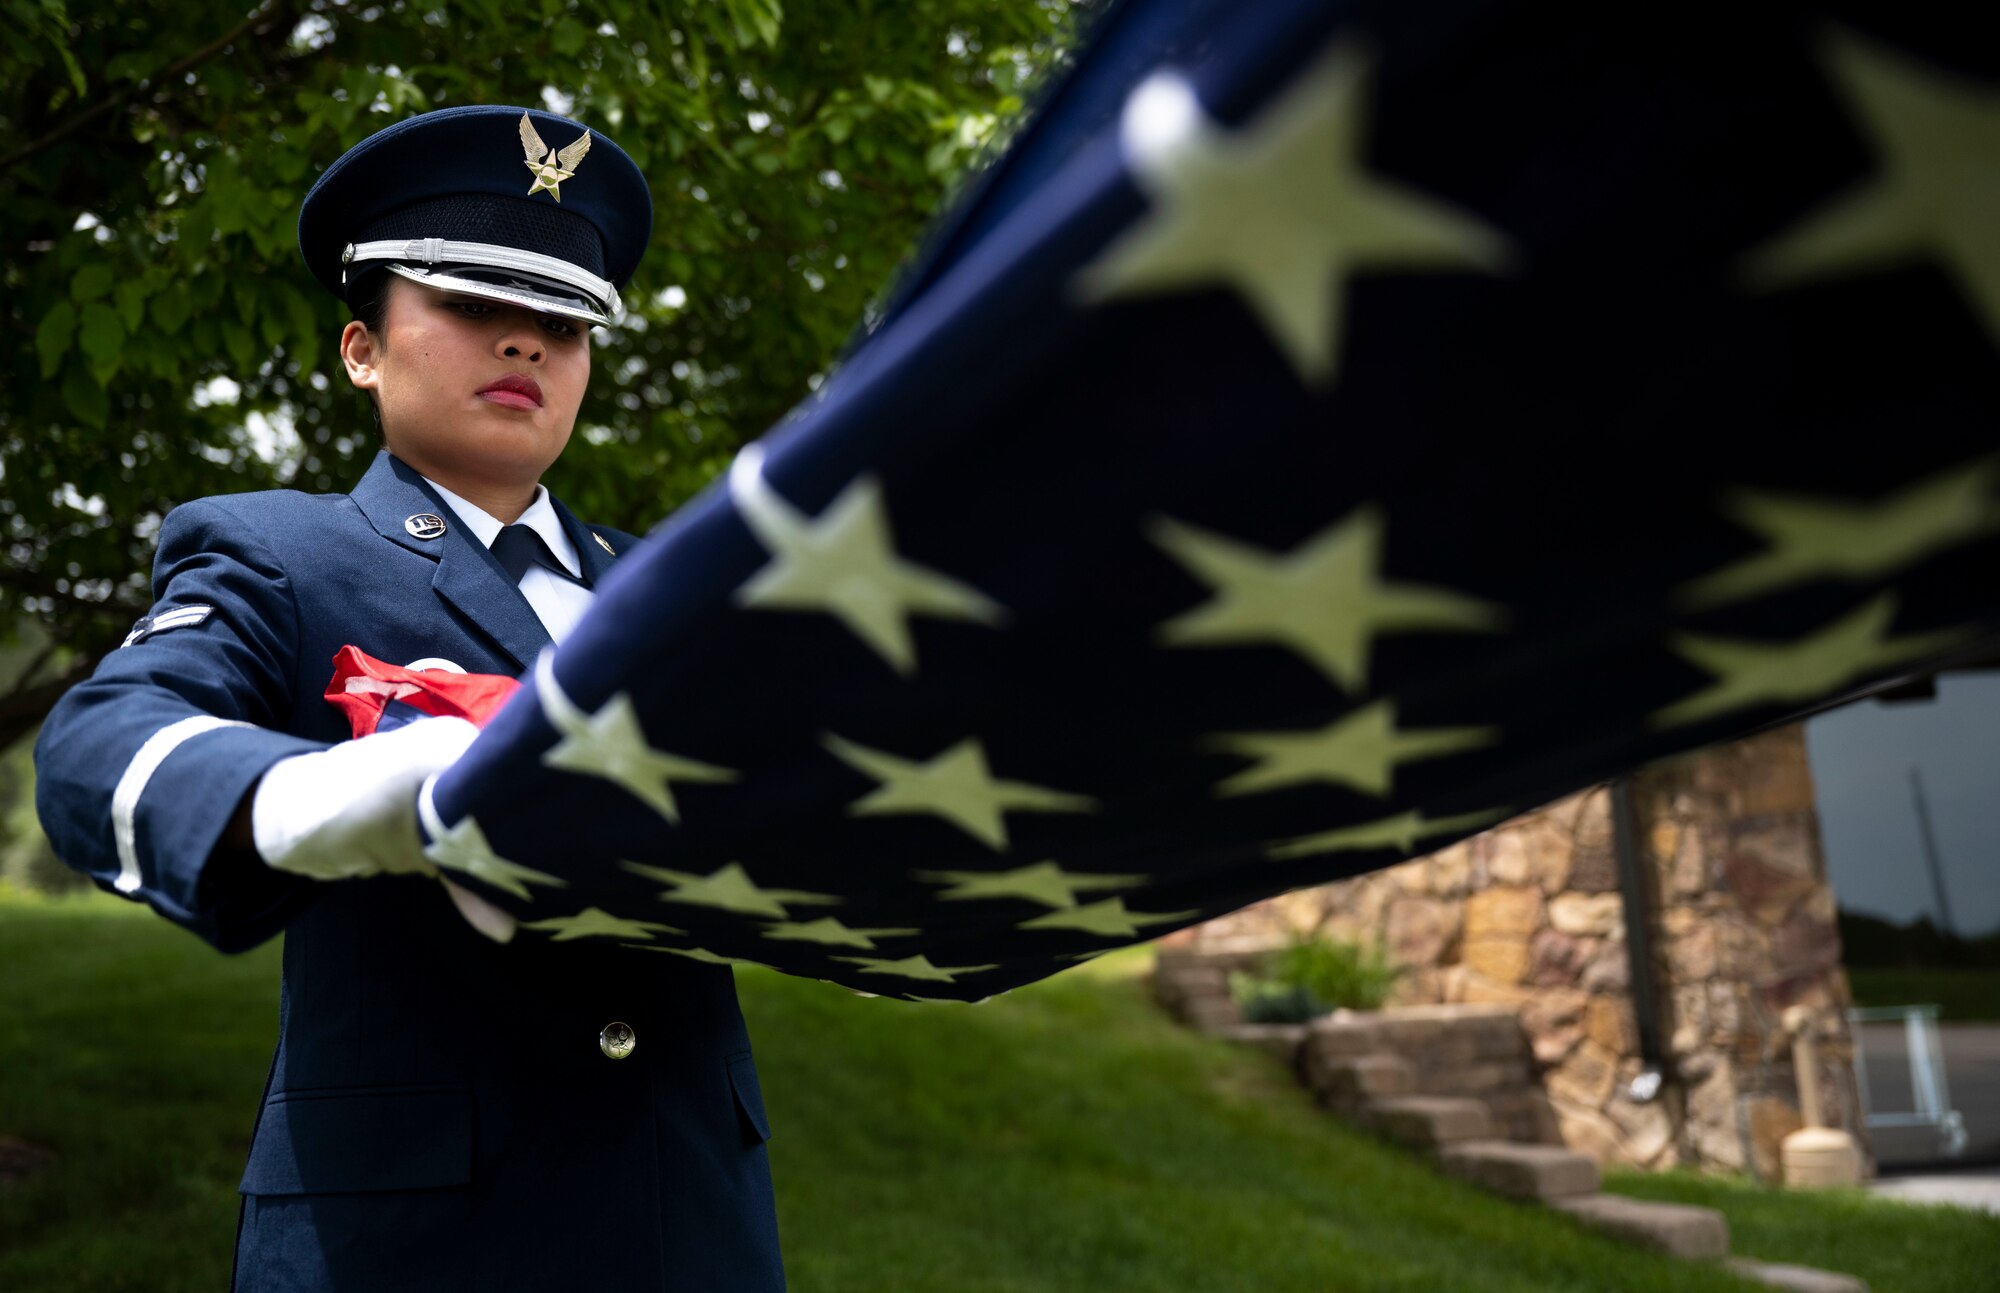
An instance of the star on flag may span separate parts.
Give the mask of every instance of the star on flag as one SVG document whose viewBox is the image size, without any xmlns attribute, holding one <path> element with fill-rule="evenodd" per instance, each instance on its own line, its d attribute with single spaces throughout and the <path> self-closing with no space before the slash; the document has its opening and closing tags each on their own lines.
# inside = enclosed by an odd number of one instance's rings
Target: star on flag
<svg viewBox="0 0 2000 1293">
<path fill-rule="evenodd" d="M 1080 931 L 1107 937 L 1141 938 L 1143 927 L 1189 920 L 1200 914 L 1198 909 L 1169 913 L 1134 912 L 1127 909 L 1122 898 L 1113 897 L 1085 905 L 1060 909 L 1023 921 L 1017 927 L 1023 929 L 1046 929 Z"/>
<path fill-rule="evenodd" d="M 728 474 L 728 490 L 738 511 L 772 559 L 736 592 L 738 604 L 765 609 L 817 611 L 833 615 L 902 675 L 914 674 L 918 665 L 908 619 L 915 614 L 993 625 L 1004 620 L 1004 608 L 971 586 L 897 554 L 881 489 L 873 477 L 857 477 L 814 518 L 809 518 L 778 494 L 763 474 L 763 449 L 754 443 L 737 454 Z"/>
<path fill-rule="evenodd" d="M 913 873 L 919 880 L 949 886 L 935 896 L 940 900 L 1017 899 L 1039 902 L 1053 908 L 1077 907 L 1079 893 L 1107 889 L 1130 888 L 1146 881 L 1146 876 L 1070 872 L 1050 860 L 1007 870 L 991 872 L 963 871 L 921 871 Z"/>
<path fill-rule="evenodd" d="M 914 928 L 849 928 L 836 918 L 824 917 L 812 921 L 800 922 L 785 921 L 771 924 L 763 932 L 764 938 L 782 941 L 802 941 L 834 946 L 845 946 L 871 950 L 876 946 L 874 940 L 878 938 L 911 936 L 922 932 Z"/>
<path fill-rule="evenodd" d="M 1232 289 L 1254 313 L 1307 386 L 1326 387 L 1337 377 L 1351 277 L 1366 270 L 1450 269 L 1497 273 L 1509 264 L 1507 241 L 1481 221 L 1365 168 L 1368 59 L 1353 45 L 1337 45 L 1243 128 L 1229 131 L 1208 115 L 1189 83 L 1172 73 L 1156 73 L 1134 91 L 1125 106 L 1119 134 L 1135 185 L 1152 201 L 1152 211 L 1123 233 L 1078 276 L 1077 295 L 1092 301 L 1220 285 Z"/>
<path fill-rule="evenodd" d="M 1821 207 L 1802 223 L 1751 254 L 1745 266 L 1750 283 L 1767 288 L 1788 286 L 1812 279 L 1852 275 L 1925 258 L 1955 278 L 1994 344 L 2000 345 L 2000 238 L 1994 237 L 1995 194 L 2000 192 L 2000 89 L 1947 72 L 1844 31 L 1825 41 L 1828 69 L 1878 153 L 1878 172 L 1857 190 Z"/>
<path fill-rule="evenodd" d="M 924 954 L 905 958 L 891 959 L 839 956 L 831 959 L 861 966 L 861 973 L 891 975 L 920 980 L 951 983 L 958 975 L 978 973 L 999 968 L 994 964 L 946 967 L 934 966 Z"/>
<path fill-rule="evenodd" d="M 669 781 L 724 782 L 736 780 L 735 771 L 657 750 L 648 742 L 630 695 L 616 692 L 595 714 L 585 714 L 568 696 L 554 674 L 553 651 L 544 651 L 535 664 L 536 694 L 546 717 L 563 738 L 542 757 L 547 766 L 581 774 L 601 777 L 623 787 L 670 822 L 679 823 L 680 815 Z"/>
<path fill-rule="evenodd" d="M 683 948 L 653 944 L 620 944 L 631 949 L 661 952 L 710 965 L 730 967 L 741 966 L 760 966 L 761 963 L 746 959 L 721 955 L 702 947 Z"/>
<path fill-rule="evenodd" d="M 551 935 L 552 941 L 561 942 L 590 937 L 650 939 L 654 933 L 681 934 L 685 931 L 663 924 L 621 918 L 591 906 L 574 915 L 553 917 L 544 920 L 520 922 L 521 928 L 545 932 Z"/>
<path fill-rule="evenodd" d="M 1685 585 L 1678 594 L 1682 604 L 1692 608 L 1708 608 L 1814 578 L 1836 578 L 1856 581 L 1882 577 L 1943 549 L 2000 529 L 1999 459 L 1987 458 L 1913 483 L 1876 502 L 1859 502 L 1746 490 L 1737 491 L 1724 507 L 1726 514 L 1770 543 L 1768 550 Z"/>
<path fill-rule="evenodd" d="M 530 899 L 529 884 L 564 888 L 568 882 L 560 877 L 510 861 L 497 853 L 474 818 L 469 815 L 447 829 L 433 801 L 434 775 L 423 785 L 418 797 L 419 816 L 432 841 L 424 848 L 425 856 L 441 869 L 462 873 L 522 900 Z"/>
<path fill-rule="evenodd" d="M 1225 796 L 1255 793 L 1315 781 L 1344 786 L 1378 798 L 1389 794 L 1397 765 L 1485 746 L 1498 741 L 1498 730 L 1490 727 L 1461 727 L 1402 731 L 1396 725 L 1396 703 L 1387 699 L 1373 702 L 1319 729 L 1225 734 L 1210 739 L 1215 746 L 1256 759 L 1255 765 L 1227 778 L 1217 786 L 1217 793 Z"/>
<path fill-rule="evenodd" d="M 1834 623 L 1793 642 L 1776 643 L 1682 633 L 1672 639 L 1677 653 L 1717 679 L 1713 684 L 1650 715 L 1649 723 L 1656 728 L 1678 726 L 1757 705 L 1806 701 L 1835 691 L 1886 667 L 1934 655 L 1968 639 L 1971 630 L 1948 630 L 1893 639 L 1888 635 L 1897 611 L 1897 596 L 1884 593 Z"/>
<path fill-rule="evenodd" d="M 1164 517 L 1149 526 L 1150 538 L 1216 594 L 1213 598 L 1162 624 L 1157 631 L 1161 641 L 1181 647 L 1275 643 L 1294 651 L 1350 693 L 1365 688 L 1371 645 L 1380 633 L 1420 631 L 1495 631 L 1505 625 L 1504 610 L 1492 604 L 1441 589 L 1384 580 L 1381 572 L 1386 523 L 1381 507 L 1366 504 L 1286 553 L 1274 553 Z"/>
<path fill-rule="evenodd" d="M 1088 812 L 1096 805 L 1094 799 L 1021 782 L 991 777 L 983 747 L 976 738 L 967 738 L 927 761 L 908 760 L 828 734 L 822 743 L 845 763 L 882 783 L 876 790 L 849 805 L 847 812 L 856 815 L 929 813 L 946 819 L 994 850 L 1005 849 L 1008 840 L 1003 811 Z"/>
<path fill-rule="evenodd" d="M 626 861 L 621 866 L 630 872 L 669 884 L 672 888 L 659 896 L 662 901 L 690 904 L 780 920 L 789 919 L 787 904 L 812 905 L 835 905 L 844 901 L 837 896 L 789 889 L 765 889 L 758 886 L 739 863 L 731 862 L 706 876 Z"/>
<path fill-rule="evenodd" d="M 1504 808 L 1430 819 L 1419 810 L 1411 810 L 1359 825 L 1326 831 L 1279 843 L 1271 847 L 1267 856 L 1276 860 L 1326 852 L 1357 851 L 1365 852 L 1393 848 L 1408 857 L 1420 841 L 1444 835 L 1464 834 L 1493 824 L 1508 815 L 1508 810 Z"/>
</svg>

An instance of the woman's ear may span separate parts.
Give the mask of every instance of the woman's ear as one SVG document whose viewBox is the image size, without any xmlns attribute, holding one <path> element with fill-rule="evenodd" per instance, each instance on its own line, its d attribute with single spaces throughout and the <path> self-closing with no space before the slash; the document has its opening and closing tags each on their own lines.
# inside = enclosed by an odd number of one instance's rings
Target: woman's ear
<svg viewBox="0 0 2000 1293">
<path fill-rule="evenodd" d="M 357 389 L 373 391 L 379 388 L 380 381 L 378 365 L 381 347 L 377 339 L 361 321 L 353 320 L 345 326 L 340 339 L 341 358 L 350 381 Z"/>
</svg>

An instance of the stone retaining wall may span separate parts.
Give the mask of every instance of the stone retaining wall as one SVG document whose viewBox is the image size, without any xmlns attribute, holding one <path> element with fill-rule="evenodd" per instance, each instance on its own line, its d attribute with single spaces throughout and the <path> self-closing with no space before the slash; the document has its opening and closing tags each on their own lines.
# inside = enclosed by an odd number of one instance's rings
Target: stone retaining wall
<svg viewBox="0 0 2000 1293">
<path fill-rule="evenodd" d="M 1525 1143 L 1561 1144 L 1560 1129 L 1516 1012 L 1504 1006 L 1435 1005 L 1376 1012 L 1342 1012 L 1314 1026 L 1308 1041 L 1307 1064 L 1387 1053 L 1408 1061 L 1414 1071 L 1413 1095 L 1477 1098 L 1485 1105 L 1498 1138 Z"/>
<path fill-rule="evenodd" d="M 1788 1006 L 1805 1003 L 1817 1012 L 1825 1109 L 1831 1124 L 1862 1136 L 1844 1008 L 1849 1004 L 1801 729 L 1794 726 L 1655 766 L 1632 780 L 1644 872 L 1652 892 L 1649 937 L 1665 1051 L 1667 1084 L 1652 1101 L 1636 1100 L 1627 1087 L 1641 1071 L 1608 790 L 1600 787 L 1565 799 L 1426 858 L 1333 885 L 1295 892 L 1163 939 L 1168 957 L 1217 958 L 1208 993 L 1195 992 L 1207 1027 L 1227 1023 L 1226 970 L 1301 929 L 1380 946 L 1401 970 L 1392 1005 L 1486 1004 L 1517 1013 L 1561 1139 L 1601 1161 L 1657 1168 L 1684 1164 L 1778 1176 L 1778 1142 L 1800 1125 L 1788 1041 L 1778 1020 Z"/>
</svg>

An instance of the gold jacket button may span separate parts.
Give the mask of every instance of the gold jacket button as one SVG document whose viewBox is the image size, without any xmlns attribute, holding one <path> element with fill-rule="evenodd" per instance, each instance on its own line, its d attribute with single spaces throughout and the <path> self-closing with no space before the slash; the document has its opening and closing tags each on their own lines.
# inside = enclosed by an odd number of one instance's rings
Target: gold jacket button
<svg viewBox="0 0 2000 1293">
<path fill-rule="evenodd" d="M 608 1058 L 619 1060 L 629 1057 L 636 1047 L 636 1035 L 634 1030 L 624 1022 L 615 1021 L 608 1024 L 601 1030 L 598 1040 L 601 1051 Z"/>
</svg>

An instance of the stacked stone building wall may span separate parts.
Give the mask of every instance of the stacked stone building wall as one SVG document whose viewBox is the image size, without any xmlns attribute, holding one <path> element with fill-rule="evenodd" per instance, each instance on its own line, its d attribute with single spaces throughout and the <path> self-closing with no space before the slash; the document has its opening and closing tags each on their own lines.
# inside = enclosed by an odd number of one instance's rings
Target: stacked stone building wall
<svg viewBox="0 0 2000 1293">
<path fill-rule="evenodd" d="M 1778 1143 L 1801 1124 L 1783 1012 L 1797 1003 L 1814 1007 L 1828 1123 L 1861 1135 L 1833 895 L 1826 881 L 1802 730 L 1794 726 L 1658 765 L 1633 777 L 1632 789 L 1650 917 L 1645 941 L 1654 973 L 1665 1082 L 1653 1099 L 1637 1099 L 1631 1085 L 1643 1070 L 1608 788 L 1599 787 L 1565 799 L 1428 857 L 1333 885 L 1295 892 L 1172 937 L 1181 953 L 1217 952 L 1240 965 L 1245 948 L 1273 944 L 1300 930 L 1380 946 L 1400 971 L 1391 1005 L 1492 1002 L 1518 1011 L 1563 1141 L 1603 1162 L 1654 1168 L 1689 1165 L 1778 1177 Z"/>
</svg>

